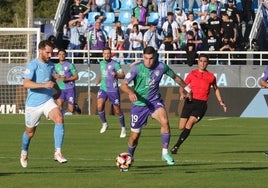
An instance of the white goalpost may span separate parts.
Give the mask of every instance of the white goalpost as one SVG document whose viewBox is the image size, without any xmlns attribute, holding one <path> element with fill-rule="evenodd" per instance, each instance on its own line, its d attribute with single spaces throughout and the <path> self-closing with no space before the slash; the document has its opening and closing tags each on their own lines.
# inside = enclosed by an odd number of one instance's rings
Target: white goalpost
<svg viewBox="0 0 268 188">
<path fill-rule="evenodd" d="M 0 28 L 0 85 L 0 114 L 15 114 L 24 113 L 25 104 L 26 92 L 22 85 L 22 78 L 25 65 L 28 62 L 32 59 L 36 57 L 37 53 L 38 45 L 41 39 L 41 33 L 39 28 Z"/>
</svg>

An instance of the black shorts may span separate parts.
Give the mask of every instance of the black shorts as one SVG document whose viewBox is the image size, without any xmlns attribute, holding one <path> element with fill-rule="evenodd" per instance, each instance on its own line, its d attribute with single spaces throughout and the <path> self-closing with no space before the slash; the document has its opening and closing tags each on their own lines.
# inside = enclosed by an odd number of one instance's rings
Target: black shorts
<svg viewBox="0 0 268 188">
<path fill-rule="evenodd" d="M 206 112 L 207 108 L 207 101 L 198 100 L 192 99 L 190 102 L 189 99 L 186 99 L 184 105 L 183 110 L 182 108 L 181 118 L 190 118 L 188 117 L 193 116 L 197 118 L 199 122 L 202 119 Z"/>
</svg>

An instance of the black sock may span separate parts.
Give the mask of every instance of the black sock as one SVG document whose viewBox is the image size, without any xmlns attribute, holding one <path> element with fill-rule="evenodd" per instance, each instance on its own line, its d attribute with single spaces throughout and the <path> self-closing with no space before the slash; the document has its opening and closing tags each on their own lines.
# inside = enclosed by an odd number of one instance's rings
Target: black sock
<svg viewBox="0 0 268 188">
<path fill-rule="evenodd" d="M 191 130 L 192 129 L 187 129 L 185 128 L 182 133 L 181 133 L 177 142 L 175 145 L 178 149 L 179 148 L 181 144 L 185 141 L 190 134 Z"/>
</svg>

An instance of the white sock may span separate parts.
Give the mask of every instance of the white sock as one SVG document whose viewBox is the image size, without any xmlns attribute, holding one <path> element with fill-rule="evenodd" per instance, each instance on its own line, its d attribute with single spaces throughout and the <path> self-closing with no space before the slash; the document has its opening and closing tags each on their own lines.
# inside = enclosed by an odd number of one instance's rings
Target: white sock
<svg viewBox="0 0 268 188">
<path fill-rule="evenodd" d="M 61 148 L 56 148 L 55 152 L 57 153 L 61 153 Z"/>
<path fill-rule="evenodd" d="M 168 149 L 164 148 L 162 148 L 162 155 L 164 155 L 168 153 Z"/>
</svg>

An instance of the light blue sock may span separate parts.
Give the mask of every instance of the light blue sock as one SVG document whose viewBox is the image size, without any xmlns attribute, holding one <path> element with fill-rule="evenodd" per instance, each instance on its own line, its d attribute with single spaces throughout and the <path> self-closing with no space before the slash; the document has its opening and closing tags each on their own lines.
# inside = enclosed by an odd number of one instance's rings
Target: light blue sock
<svg viewBox="0 0 268 188">
<path fill-rule="evenodd" d="M 30 144 L 31 138 L 27 135 L 25 131 L 24 132 L 22 136 L 22 150 L 28 152 L 28 149 Z"/>
<path fill-rule="evenodd" d="M 54 131 L 54 135 L 55 149 L 60 148 L 62 147 L 64 136 L 64 124 L 55 124 Z"/>
</svg>

